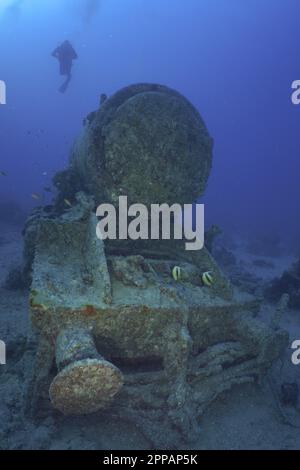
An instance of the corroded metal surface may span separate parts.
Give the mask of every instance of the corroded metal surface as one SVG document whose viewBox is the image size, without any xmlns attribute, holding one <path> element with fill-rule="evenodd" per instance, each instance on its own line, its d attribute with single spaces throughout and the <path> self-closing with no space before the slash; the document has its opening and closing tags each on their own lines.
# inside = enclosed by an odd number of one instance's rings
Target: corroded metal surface
<svg viewBox="0 0 300 470">
<path fill-rule="evenodd" d="M 204 190 L 210 170 L 212 142 L 198 113 L 181 95 L 164 87 L 149 85 L 139 85 L 124 89 L 105 102 L 99 111 L 89 116 L 88 123 L 74 148 L 69 169 L 55 178 L 60 192 L 53 207 L 37 211 L 28 221 L 25 232 L 25 269 L 31 281 L 30 310 L 32 322 L 39 335 L 39 345 L 28 394 L 29 403 L 36 409 L 38 402 L 48 396 L 49 388 L 52 405 L 67 414 L 81 414 L 103 409 L 107 413 L 136 423 L 157 448 L 175 447 L 184 438 L 196 437 L 199 430 L 198 416 L 223 392 L 238 384 L 259 380 L 287 344 L 288 336 L 283 330 L 271 328 L 254 318 L 260 304 L 252 297 L 234 290 L 206 249 L 192 253 L 185 252 L 181 242 L 116 243 L 112 244 L 96 239 L 95 205 L 100 201 L 111 202 L 125 189 L 133 202 L 191 202 L 196 193 Z M 202 279 L 203 272 L 211 272 L 213 286 L 204 285 Z M 152 134 L 142 146 L 141 137 L 148 126 Z M 175 266 L 181 271 L 177 281 L 172 274 Z M 73 206 L 67 208 L 63 203 L 69 197 Z M 168 115 L 175 112 L 174 123 Z M 162 104 L 161 118 L 156 115 Z M 192 167 L 195 178 L 189 180 Z M 149 99 L 153 106 L 147 113 Z M 57 368 L 53 372 L 53 360 Z"/>
<path fill-rule="evenodd" d="M 52 406 L 67 415 L 76 415 L 92 413 L 108 406 L 113 397 L 118 393 L 123 383 L 121 372 L 109 362 L 99 359 L 86 359 L 75 362 L 66 367 L 55 377 L 50 386 L 49 394 Z"/>
</svg>

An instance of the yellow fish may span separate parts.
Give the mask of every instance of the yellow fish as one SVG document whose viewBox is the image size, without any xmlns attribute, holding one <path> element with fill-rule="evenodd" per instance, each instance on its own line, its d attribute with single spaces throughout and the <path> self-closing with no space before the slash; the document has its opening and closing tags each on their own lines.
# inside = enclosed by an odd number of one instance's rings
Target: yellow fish
<svg viewBox="0 0 300 470">
<path fill-rule="evenodd" d="M 177 281 L 179 281 L 181 278 L 181 268 L 179 266 L 175 266 L 172 271 L 172 275 L 174 280 Z"/>
<path fill-rule="evenodd" d="M 214 279 L 212 273 L 212 272 L 207 271 L 202 274 L 202 281 L 205 286 L 210 287 L 214 284 Z"/>
</svg>

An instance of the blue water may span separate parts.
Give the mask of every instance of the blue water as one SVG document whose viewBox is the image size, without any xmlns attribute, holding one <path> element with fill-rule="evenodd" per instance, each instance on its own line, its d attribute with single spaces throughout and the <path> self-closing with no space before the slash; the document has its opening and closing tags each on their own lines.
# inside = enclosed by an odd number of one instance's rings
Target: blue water
<svg viewBox="0 0 300 470">
<path fill-rule="evenodd" d="M 205 198 L 207 223 L 217 223 L 226 229 L 242 233 L 277 233 L 298 240 L 300 224 L 299 211 L 300 189 L 299 136 L 300 108 L 291 103 L 291 82 L 300 78 L 299 33 L 300 3 L 296 0 L 103 0 L 98 2 L 79 0 L 1 0 L 0 5 L 0 79 L 7 83 L 7 106 L 0 106 L 0 170 L 8 174 L 0 179 L 0 196 L 2 201 L 16 200 L 27 210 L 40 203 L 31 199 L 31 192 L 40 193 L 57 170 L 66 167 L 72 142 L 82 127 L 82 120 L 91 111 L 97 108 L 101 93 L 112 94 L 122 87 L 137 82 L 156 82 L 173 87 L 188 97 L 200 111 L 215 142 L 213 169 Z M 57 92 L 62 80 L 58 73 L 58 63 L 50 56 L 53 49 L 66 38 L 71 41 L 79 56 L 74 68 L 71 85 L 65 96 Z"/>
</svg>

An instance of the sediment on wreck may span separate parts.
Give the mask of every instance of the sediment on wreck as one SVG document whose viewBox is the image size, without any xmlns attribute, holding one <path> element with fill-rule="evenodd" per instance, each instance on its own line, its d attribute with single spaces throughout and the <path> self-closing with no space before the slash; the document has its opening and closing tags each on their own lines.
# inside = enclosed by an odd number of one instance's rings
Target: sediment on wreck
<svg viewBox="0 0 300 470">
<path fill-rule="evenodd" d="M 256 381 L 265 373 L 287 344 L 287 334 L 279 328 L 270 328 L 254 318 L 260 305 L 257 300 L 234 289 L 206 248 L 192 253 L 185 250 L 184 241 L 130 240 L 103 241 L 96 238 L 97 218 L 94 211 L 101 202 L 117 204 L 119 196 L 126 195 L 129 203 L 176 203 L 180 204 L 191 203 L 204 192 L 211 168 L 213 142 L 198 111 L 179 93 L 164 86 L 149 84 L 138 84 L 121 90 L 103 103 L 100 109 L 88 116 L 84 129 L 73 147 L 69 168 L 54 178 L 60 192 L 52 208 L 42 209 L 28 220 L 25 232 L 26 268 L 31 277 L 30 310 L 31 320 L 39 336 L 39 345 L 28 394 L 28 401 L 34 408 L 42 397 L 49 396 L 48 407 L 53 405 L 63 413 L 75 415 L 100 410 L 136 424 L 156 448 L 177 447 L 184 439 L 190 441 L 198 435 L 200 414 L 223 392 L 238 384 Z M 204 285 L 202 278 L 204 272 L 209 272 L 213 280 L 212 286 Z M 179 267 L 181 275 L 177 281 L 172 275 L 174 267 Z M 72 203 L 66 206 L 65 198 Z"/>
</svg>

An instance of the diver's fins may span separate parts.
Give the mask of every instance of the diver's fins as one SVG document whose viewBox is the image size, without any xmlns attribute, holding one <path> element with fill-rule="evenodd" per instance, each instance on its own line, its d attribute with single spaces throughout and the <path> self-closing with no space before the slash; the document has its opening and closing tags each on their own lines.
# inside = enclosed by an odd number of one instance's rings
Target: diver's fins
<svg viewBox="0 0 300 470">
<path fill-rule="evenodd" d="M 62 85 L 59 89 L 60 94 L 61 93 L 65 93 L 68 87 L 71 80 L 71 76 L 67 78 L 67 79 Z"/>
</svg>

